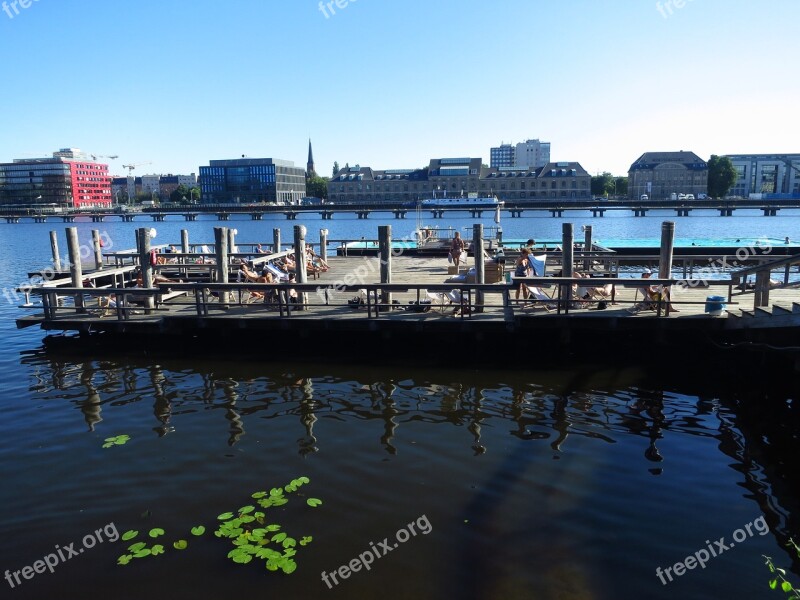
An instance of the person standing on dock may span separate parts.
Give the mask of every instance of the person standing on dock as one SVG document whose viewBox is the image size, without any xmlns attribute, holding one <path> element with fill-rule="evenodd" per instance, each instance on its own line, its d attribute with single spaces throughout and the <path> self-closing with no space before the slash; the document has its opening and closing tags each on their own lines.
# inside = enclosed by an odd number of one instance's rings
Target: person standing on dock
<svg viewBox="0 0 800 600">
<path fill-rule="evenodd" d="M 454 266 L 458 269 L 460 262 L 460 258 L 465 249 L 465 245 L 464 240 L 460 237 L 460 232 L 456 231 L 451 245 L 450 253 L 452 257 Z"/>
</svg>

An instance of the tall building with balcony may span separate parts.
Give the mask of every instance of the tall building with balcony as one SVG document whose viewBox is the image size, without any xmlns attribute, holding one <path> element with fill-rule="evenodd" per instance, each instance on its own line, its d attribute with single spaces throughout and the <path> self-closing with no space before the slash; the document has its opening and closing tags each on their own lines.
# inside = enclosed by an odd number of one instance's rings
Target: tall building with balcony
<svg viewBox="0 0 800 600">
<path fill-rule="evenodd" d="M 763 154 L 759 155 L 727 155 L 736 169 L 738 174 L 737 181 L 727 195 L 732 196 L 747 198 L 752 194 L 765 194 L 800 197 L 800 154 Z"/>
<path fill-rule="evenodd" d="M 108 165 L 91 161 L 54 156 L 50 158 L 16 159 L 11 163 L 0 164 L 0 206 L 55 206 L 63 208 L 105 208 L 112 204 L 111 181 L 108 171 Z"/>
<path fill-rule="evenodd" d="M 306 194 L 305 169 L 296 167 L 293 161 L 268 158 L 243 158 L 228 160 L 211 160 L 209 166 L 200 166 L 201 202 L 209 204 L 236 204 L 269 203 L 298 204 Z"/>
<path fill-rule="evenodd" d="M 708 164 L 693 152 L 683 151 L 677 152 L 648 152 L 639 157 L 630 167 L 628 187 L 630 199 L 635 200 L 646 194 L 650 200 L 668 200 L 673 193 L 680 194 L 692 194 L 697 198 L 708 193 Z"/>
</svg>

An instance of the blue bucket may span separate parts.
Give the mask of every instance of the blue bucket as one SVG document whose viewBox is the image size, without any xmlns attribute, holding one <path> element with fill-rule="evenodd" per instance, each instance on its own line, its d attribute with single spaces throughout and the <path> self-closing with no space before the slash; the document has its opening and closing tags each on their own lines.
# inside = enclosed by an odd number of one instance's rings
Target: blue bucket
<svg viewBox="0 0 800 600">
<path fill-rule="evenodd" d="M 725 297 L 721 296 L 708 296 L 706 300 L 705 308 L 705 312 L 713 316 L 717 316 L 722 314 L 726 310 L 726 306 Z"/>
</svg>

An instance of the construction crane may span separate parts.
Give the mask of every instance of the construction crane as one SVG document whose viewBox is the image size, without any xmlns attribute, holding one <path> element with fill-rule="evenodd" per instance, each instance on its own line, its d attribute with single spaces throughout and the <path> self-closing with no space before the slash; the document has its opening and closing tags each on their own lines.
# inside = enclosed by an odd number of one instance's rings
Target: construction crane
<svg viewBox="0 0 800 600">
<path fill-rule="evenodd" d="M 132 171 L 138 167 L 152 164 L 152 162 L 145 162 L 143 163 L 139 163 L 128 165 L 122 165 L 122 168 L 125 168 L 129 170 L 129 176 L 132 175 Z"/>
<path fill-rule="evenodd" d="M 117 155 L 97 155 L 91 154 L 92 160 L 95 161 L 99 158 L 106 158 L 111 160 L 115 160 L 119 158 L 119 156 Z"/>
</svg>

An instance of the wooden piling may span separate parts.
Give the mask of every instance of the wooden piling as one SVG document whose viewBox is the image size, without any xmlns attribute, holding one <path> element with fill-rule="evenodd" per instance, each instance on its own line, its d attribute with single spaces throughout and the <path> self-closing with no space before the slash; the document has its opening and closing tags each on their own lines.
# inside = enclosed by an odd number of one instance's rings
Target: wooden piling
<svg viewBox="0 0 800 600">
<path fill-rule="evenodd" d="M 562 276 L 566 278 L 570 278 L 574 277 L 574 231 L 572 223 L 562 223 Z M 572 299 L 572 285 L 566 285 L 562 296 L 568 304 Z"/>
<path fill-rule="evenodd" d="M 273 253 L 281 252 L 281 228 L 273 228 Z"/>
<path fill-rule="evenodd" d="M 328 256 L 327 251 L 328 229 L 320 229 L 320 248 L 319 255 L 322 260 L 327 263 Z"/>
<path fill-rule="evenodd" d="M 153 267 L 151 263 L 150 246 L 151 240 L 149 228 L 139 228 L 137 231 L 137 246 L 142 279 L 142 288 L 152 288 L 154 284 Z M 154 308 L 154 299 L 151 295 L 145 298 L 145 310 Z"/>
<path fill-rule="evenodd" d="M 380 282 L 383 284 L 392 284 L 392 250 L 391 246 L 392 242 L 391 225 L 386 225 L 378 227 L 379 245 L 380 271 Z M 392 302 L 392 293 L 383 290 L 381 300 L 381 304 L 386 304 L 390 306 Z"/>
<path fill-rule="evenodd" d="M 58 244 L 57 233 L 56 231 L 50 231 L 50 238 L 51 248 L 53 263 L 53 268 L 56 273 L 59 273 L 61 270 L 61 263 Z"/>
<path fill-rule="evenodd" d="M 307 283 L 306 248 L 306 239 L 307 230 L 305 226 L 297 224 L 294 228 L 294 246 L 296 282 L 302 284 Z M 298 294 L 299 309 L 303 311 L 306 304 L 306 292 Z"/>
<path fill-rule="evenodd" d="M 216 283 L 229 283 L 228 246 L 229 237 L 227 228 L 223 227 L 214 227 L 215 243 L 216 273 Z M 220 292 L 220 304 L 227 309 L 229 301 L 229 292 Z"/>
<path fill-rule="evenodd" d="M 673 259 L 675 223 L 670 221 L 662 222 L 662 228 L 661 247 L 659 265 L 659 278 L 663 279 L 667 279 L 671 278 Z"/>
<path fill-rule="evenodd" d="M 477 223 L 473 225 L 473 249 L 475 264 L 475 280 L 477 284 L 485 284 L 485 270 L 484 247 L 483 243 L 484 239 L 484 233 L 483 224 Z M 478 290 L 476 293 L 475 306 L 476 304 L 475 312 L 483 312 L 484 302 L 484 293 Z"/>
<path fill-rule="evenodd" d="M 236 247 L 235 238 L 237 233 L 236 229 L 229 228 L 227 231 L 228 239 L 228 248 L 229 254 L 236 254 Z"/>
<path fill-rule="evenodd" d="M 591 252 L 593 247 L 593 226 L 587 224 L 584 228 L 585 237 L 584 248 L 584 252 Z M 584 262 L 584 271 L 591 271 L 591 260 L 587 258 Z"/>
<path fill-rule="evenodd" d="M 100 243 L 100 235 L 98 230 L 91 230 L 92 244 L 94 253 L 95 265 L 96 270 L 102 270 L 103 266 L 102 249 Z"/>
<path fill-rule="evenodd" d="M 83 277 L 77 227 L 70 227 L 66 229 L 67 244 L 68 246 L 69 265 L 72 283 L 72 288 L 83 288 Z M 74 298 L 75 305 L 79 312 L 84 312 L 83 294 L 76 294 Z"/>
<path fill-rule="evenodd" d="M 185 230 L 181 230 L 181 250 L 183 254 L 190 254 L 189 238 L 189 234 L 188 230 L 183 229 Z"/>
</svg>

